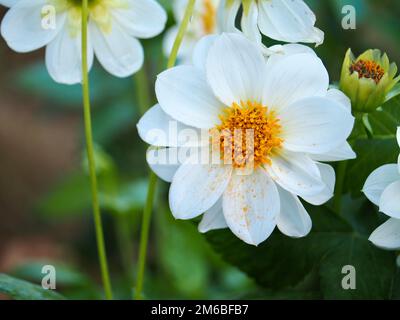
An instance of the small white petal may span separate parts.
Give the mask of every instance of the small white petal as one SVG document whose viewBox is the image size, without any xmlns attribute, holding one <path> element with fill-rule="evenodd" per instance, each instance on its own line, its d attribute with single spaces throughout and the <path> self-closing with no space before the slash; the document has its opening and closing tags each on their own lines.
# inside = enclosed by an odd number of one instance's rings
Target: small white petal
<svg viewBox="0 0 400 320">
<path fill-rule="evenodd" d="M 11 7 L 17 3 L 17 2 L 21 0 L 0 0 L 0 5 L 6 6 L 7 7 Z"/>
<path fill-rule="evenodd" d="M 200 70 L 192 66 L 178 66 L 165 71 L 158 75 L 155 88 L 158 100 L 163 110 L 173 118 L 187 125 L 202 128 L 208 129 L 213 127 L 220 122 L 219 117 L 222 105 L 215 97 L 211 89 L 208 85 L 204 73 Z"/>
<path fill-rule="evenodd" d="M 218 10 L 217 17 L 218 26 L 219 30 L 223 31 L 224 32 L 238 32 L 240 31 L 236 28 L 235 23 L 239 8 L 241 4 L 241 0 L 229 0 L 229 4 L 226 0 L 221 0 L 220 3 Z"/>
<path fill-rule="evenodd" d="M 303 199 L 309 203 L 313 204 L 314 205 L 321 205 L 325 203 L 330 199 L 332 198 L 334 194 L 335 178 L 335 172 L 333 168 L 329 165 L 320 163 L 317 163 L 318 168 L 319 168 L 322 180 L 325 184 L 325 188 L 319 193 L 317 195 L 311 196 L 304 196 Z"/>
<path fill-rule="evenodd" d="M 242 35 L 230 33 L 231 34 L 224 33 L 216 39 L 209 52 L 207 60 L 207 79 L 214 93 L 225 105 L 230 106 L 234 102 L 239 103 L 242 101 L 260 101 L 262 93 L 263 81 L 265 73 L 265 61 L 260 49 L 257 45 L 251 42 Z"/>
<path fill-rule="evenodd" d="M 399 180 L 392 183 L 384 189 L 379 202 L 379 210 L 384 213 L 394 218 L 400 219 L 400 180 Z"/>
<path fill-rule="evenodd" d="M 400 174 L 397 169 L 397 164 L 387 164 L 378 168 L 371 173 L 368 177 L 364 185 L 362 190 L 368 199 L 376 205 L 379 205 L 381 197 L 383 192 L 389 185 L 398 180 L 400 180 Z"/>
<path fill-rule="evenodd" d="M 322 97 L 312 97 L 299 100 L 285 108 L 280 113 L 281 123 L 283 130 L 282 136 L 284 140 L 284 147 L 292 151 L 322 154 L 335 149 L 342 145 L 350 134 L 353 128 L 354 122 L 354 117 L 348 112 L 336 101 Z"/>
<path fill-rule="evenodd" d="M 301 196 L 313 196 L 323 191 L 325 184 L 322 180 L 320 172 L 315 162 L 306 155 L 304 154 L 281 150 L 278 154 L 271 158 L 272 164 L 265 167 L 266 171 L 269 173 L 273 180 L 279 184 L 283 188 L 291 193 Z"/>
<path fill-rule="evenodd" d="M 9 47 L 15 51 L 20 52 L 28 52 L 36 50 L 48 44 L 56 37 L 58 33 L 64 26 L 66 15 L 62 14 L 56 16 L 57 20 L 56 28 L 43 28 L 42 23 L 42 8 L 47 4 L 47 0 L 20 0 L 8 10 L 1 23 L 1 34 L 6 41 Z"/>
<path fill-rule="evenodd" d="M 288 42 L 303 42 L 321 44 L 324 39 L 324 33 L 314 26 L 316 20 L 314 14 L 306 4 L 301 0 L 270 0 L 268 1 L 260 1 L 259 4 L 260 9 L 259 20 L 259 25 L 261 32 L 267 36 L 276 40 Z"/>
<path fill-rule="evenodd" d="M 163 111 L 159 104 L 157 104 L 148 110 L 139 121 L 137 125 L 138 133 L 142 140 L 151 145 L 158 146 L 163 146 L 176 147 L 185 145 L 186 146 L 198 146 L 206 143 L 206 137 L 202 137 L 202 132 L 197 128 L 187 126 L 179 122 L 172 118 Z"/>
<path fill-rule="evenodd" d="M 47 45 L 45 59 L 47 68 L 50 75 L 56 82 L 67 84 L 73 84 L 80 83 L 82 79 L 82 69 L 81 36 L 79 33 L 76 37 L 71 37 L 69 29 L 66 27 L 60 31 L 54 40 Z M 87 45 L 88 72 L 90 70 L 93 64 L 94 52 L 89 38 Z"/>
<path fill-rule="evenodd" d="M 313 160 L 325 162 L 331 162 L 347 160 L 351 159 L 355 159 L 357 155 L 356 154 L 352 149 L 352 148 L 348 142 L 345 142 L 338 147 L 326 153 L 320 154 L 310 154 L 310 156 Z"/>
<path fill-rule="evenodd" d="M 114 21 L 110 32 L 105 33 L 93 22 L 89 22 L 89 30 L 95 54 L 101 65 L 111 74 L 118 77 L 126 77 L 131 75 L 139 70 L 143 64 L 144 58 L 143 48 L 138 40 L 131 36 Z"/>
<path fill-rule="evenodd" d="M 232 176 L 232 178 L 223 196 L 223 210 L 226 222 L 232 232 L 239 238 L 248 244 L 257 245 L 265 240 L 270 236 L 276 225 L 276 221 L 280 210 L 280 206 L 279 195 L 275 183 L 261 170 L 256 170 L 252 175 L 239 175 L 236 171 Z"/>
<path fill-rule="evenodd" d="M 205 212 L 200 223 L 198 227 L 199 232 L 204 233 L 213 230 L 223 229 L 228 227 L 223 213 L 222 204 L 222 197 L 221 197 L 212 208 L 211 208 Z"/>
<path fill-rule="evenodd" d="M 351 101 L 342 91 L 333 88 L 328 90 L 327 93 L 326 97 L 333 100 L 338 102 L 349 112 L 351 112 Z"/>
<path fill-rule="evenodd" d="M 386 249 L 400 249 L 400 219 L 391 218 L 381 225 L 370 235 L 369 240 L 379 247 Z"/>
<path fill-rule="evenodd" d="M 128 0 L 126 4 L 127 6 L 120 9 L 115 9 L 111 10 L 111 14 L 118 23 L 124 28 L 129 35 L 140 38 L 150 38 L 159 34 L 164 30 L 167 19 L 167 14 L 161 5 L 157 2 L 153 0 Z"/>
<path fill-rule="evenodd" d="M 217 201 L 225 190 L 231 177 L 232 166 L 211 165 L 193 164 L 188 160 L 179 167 L 173 178 L 169 193 L 169 200 L 171 211 L 175 218 L 180 219 L 191 219 L 203 213 L 212 207 Z"/>
<path fill-rule="evenodd" d="M 398 127 L 397 130 L 397 135 L 396 133 L 398 145 L 400 146 L 400 127 Z"/>
<path fill-rule="evenodd" d="M 271 53 L 272 51 L 272 54 L 268 55 L 267 64 L 267 68 L 271 68 L 277 61 L 283 58 L 287 57 L 291 55 L 302 54 L 310 54 L 316 56 L 316 54 L 314 50 L 313 50 L 309 47 L 301 44 L 297 44 L 293 43 L 294 44 L 276 45 L 272 46 L 268 48 Z"/>
<path fill-rule="evenodd" d="M 217 38 L 219 36 L 215 35 L 209 35 L 200 39 L 197 43 L 194 49 L 193 54 L 192 61 L 193 59 L 193 65 L 198 68 L 204 72 L 206 72 L 206 64 L 209 51 L 214 42 Z"/>
<path fill-rule="evenodd" d="M 258 7 L 257 3 L 254 1 L 250 3 L 248 12 L 243 12 L 241 22 L 242 31 L 246 36 L 249 39 L 257 43 L 261 43 L 262 39 L 261 34 L 258 28 Z"/>
<path fill-rule="evenodd" d="M 271 108 L 280 109 L 298 100 L 309 97 L 321 96 L 325 96 L 329 85 L 329 77 L 327 71 L 322 62 L 315 54 L 303 53 L 301 54 L 295 54 L 286 56 L 280 59 L 273 64 L 268 64 L 263 93 L 263 104 Z"/>
<path fill-rule="evenodd" d="M 146 159 L 148 164 L 155 174 L 163 180 L 167 182 L 172 182 L 174 176 L 181 164 L 178 160 L 177 156 L 179 151 L 177 148 L 160 148 L 150 147 L 147 151 L 146 155 Z"/>
<path fill-rule="evenodd" d="M 298 198 L 298 197 L 288 192 L 281 188 L 278 188 L 279 192 L 281 207 L 280 213 L 277 220 L 277 225 L 280 231 L 284 234 L 291 237 L 298 238 L 306 236 L 311 230 L 312 224 L 311 218 Z"/>
</svg>

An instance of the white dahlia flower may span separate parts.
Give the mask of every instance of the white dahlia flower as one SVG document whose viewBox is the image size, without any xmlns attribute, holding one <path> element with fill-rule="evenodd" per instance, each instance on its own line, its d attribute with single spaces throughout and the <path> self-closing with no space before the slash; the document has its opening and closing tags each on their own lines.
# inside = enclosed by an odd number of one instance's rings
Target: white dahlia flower
<svg viewBox="0 0 400 320">
<path fill-rule="evenodd" d="M 371 235 L 369 240 L 379 247 L 389 249 L 400 249 L 400 155 L 397 164 L 386 164 L 373 171 L 367 179 L 363 188 L 363 191 L 369 200 L 379 207 L 379 210 L 390 217 L 387 221 L 377 228 Z M 400 126 L 397 130 L 397 140 L 400 147 Z"/>
<path fill-rule="evenodd" d="M 10 48 L 18 52 L 30 52 L 46 46 L 46 65 L 49 73 L 56 82 L 68 84 L 73 84 L 81 82 L 82 75 L 81 66 L 81 0 L 0 0 L 0 4 L 10 7 L 1 24 L 1 33 Z M 95 55 L 103 67 L 110 73 L 119 77 L 125 77 L 133 74 L 141 68 L 144 58 L 143 49 L 137 38 L 150 38 L 162 32 L 166 22 L 166 14 L 163 8 L 154 0 L 89 0 L 88 43 L 88 67 L 90 71 Z M 45 23 L 52 19 L 54 23 Z"/>
<path fill-rule="evenodd" d="M 221 0 L 219 14 L 219 20 L 224 29 L 222 30 L 231 30 L 235 28 L 235 19 L 241 5 L 243 9 L 241 21 L 241 28 L 244 34 L 250 39 L 257 42 L 261 42 L 261 33 L 266 36 L 275 40 L 293 43 L 303 42 L 304 43 L 314 43 L 318 45 L 322 44 L 324 40 L 324 33 L 319 29 L 315 27 L 316 19 L 315 15 L 303 0 Z"/>
<path fill-rule="evenodd" d="M 315 205 L 323 204 L 333 196 L 335 174 L 332 167 L 320 162 L 327 161 L 337 161 L 356 157 L 346 140 L 352 131 L 354 119 L 350 111 L 350 100 L 339 90 L 329 88 L 329 76 L 321 60 L 314 53 L 304 52 L 297 47 L 282 47 L 282 54 L 272 60 L 265 59 L 259 46 L 242 35 L 234 33 L 223 33 L 222 35 L 205 37 L 197 44 L 193 54 L 193 66 L 178 66 L 160 73 L 156 82 L 156 93 L 159 103 L 150 109 L 138 122 L 138 131 L 143 140 L 152 145 L 147 154 L 147 159 L 153 171 L 164 180 L 171 182 L 169 201 L 172 214 L 178 219 L 191 219 L 204 213 L 199 228 L 201 232 L 228 227 L 235 235 L 247 243 L 257 245 L 268 238 L 276 226 L 285 234 L 291 237 L 302 237 L 308 234 L 312 225 L 311 220 L 300 199 Z M 250 132 L 252 140 L 247 140 L 247 135 L 230 137 L 223 134 L 214 140 L 214 132 L 243 132 Z"/>
</svg>

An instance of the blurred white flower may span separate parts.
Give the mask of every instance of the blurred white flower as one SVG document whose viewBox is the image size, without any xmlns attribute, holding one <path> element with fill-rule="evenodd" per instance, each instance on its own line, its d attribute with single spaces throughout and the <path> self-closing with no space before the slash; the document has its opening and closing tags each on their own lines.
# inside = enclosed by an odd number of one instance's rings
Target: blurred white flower
<svg viewBox="0 0 400 320">
<path fill-rule="evenodd" d="M 321 60 L 312 52 L 303 53 L 304 47 L 281 47 L 282 55 L 270 63 L 265 59 L 259 46 L 238 33 L 224 33 L 219 36 L 208 36 L 199 41 L 194 50 L 192 66 L 179 66 L 165 71 L 159 75 L 156 84 L 156 92 L 159 104 L 150 109 L 138 123 L 139 134 L 148 143 L 157 146 L 148 150 L 148 162 L 154 172 L 164 180 L 171 182 L 169 197 L 171 211 L 176 219 L 190 219 L 205 213 L 199 227 L 200 232 L 228 227 L 238 237 L 247 243 L 257 245 L 269 237 L 276 225 L 285 234 L 292 237 L 302 237 L 308 234 L 311 228 L 311 219 L 298 197 L 317 206 L 333 197 L 335 174 L 332 167 L 318 161 L 336 161 L 356 157 L 346 141 L 352 130 L 354 122 L 348 98 L 338 90 L 328 90 L 329 82 L 328 74 Z M 208 162 L 198 161 L 196 151 L 181 163 L 172 161 L 163 163 L 156 162 L 154 156 L 164 155 L 169 160 L 174 153 L 189 150 L 205 150 L 206 155 L 216 149 L 221 151 L 218 158 Z M 240 149 L 244 140 L 212 139 L 214 132 L 232 132 L 243 129 L 252 131 L 254 151 L 249 157 L 246 149 Z M 201 140 L 173 139 L 171 123 L 175 124 L 175 132 L 203 132 Z M 249 159 L 253 169 L 250 173 L 238 158 Z M 231 162 L 226 162 L 225 151 L 238 152 L 239 158 L 228 157 Z M 163 139 L 156 139 L 157 134 L 164 133 Z"/>
<path fill-rule="evenodd" d="M 11 7 L 6 14 L 1 25 L 1 33 L 11 49 L 18 52 L 30 52 L 46 46 L 46 65 L 50 75 L 57 82 L 68 84 L 73 84 L 81 81 L 81 0 L 0 0 L 0 3 Z M 143 49 L 137 38 L 150 38 L 162 32 L 166 22 L 166 14 L 163 8 L 154 0 L 89 0 L 88 43 L 88 61 L 90 70 L 95 55 L 103 67 L 110 73 L 119 77 L 126 77 L 136 72 L 141 68 L 144 58 Z M 53 6 L 56 12 L 55 23 L 55 28 L 42 28 L 43 17 L 42 9 L 46 6 Z"/>
<path fill-rule="evenodd" d="M 241 20 L 241 28 L 243 33 L 250 39 L 261 44 L 261 33 L 270 38 L 275 40 L 293 43 L 303 42 L 304 43 L 314 43 L 318 45 L 322 44 L 324 40 L 324 33 L 319 29 L 315 27 L 316 18 L 314 14 L 303 0 L 222 0 L 220 4 L 219 16 L 225 31 L 235 29 L 235 18 L 242 3 L 243 12 Z"/>
<path fill-rule="evenodd" d="M 367 179 L 363 188 L 363 191 L 369 200 L 379 207 L 379 210 L 391 217 L 387 221 L 376 229 L 371 235 L 369 240 L 379 247 L 389 249 L 400 249 L 400 155 L 397 164 L 390 164 L 384 165 L 373 171 Z M 400 147 L 400 127 L 397 128 L 397 140 Z"/>
<path fill-rule="evenodd" d="M 217 24 L 217 11 L 219 0 L 197 0 L 195 3 L 194 11 L 178 53 L 178 59 L 183 63 L 189 62 L 192 55 L 193 49 L 198 41 L 204 36 L 220 32 L 222 31 Z M 177 23 L 166 32 L 163 42 L 163 50 L 165 55 L 169 56 L 173 46 L 178 30 L 180 24 L 183 19 L 186 6 L 187 6 L 188 0 L 175 0 L 173 4 L 173 11 L 176 22 Z"/>
</svg>

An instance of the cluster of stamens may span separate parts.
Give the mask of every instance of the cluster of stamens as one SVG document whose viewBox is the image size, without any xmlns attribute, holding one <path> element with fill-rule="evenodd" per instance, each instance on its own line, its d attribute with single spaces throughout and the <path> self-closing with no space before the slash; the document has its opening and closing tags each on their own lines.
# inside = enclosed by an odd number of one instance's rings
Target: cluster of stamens
<svg viewBox="0 0 400 320">
<path fill-rule="evenodd" d="M 211 0 L 203 0 L 204 10 L 201 16 L 202 25 L 204 30 L 205 34 L 209 34 L 213 33 L 215 28 L 216 22 L 216 9 L 214 5 Z"/>
<path fill-rule="evenodd" d="M 282 146 L 283 140 L 280 138 L 281 128 L 280 122 L 275 113 L 260 103 L 248 101 L 239 104 L 235 103 L 230 107 L 227 107 L 220 116 L 221 124 L 215 127 L 213 133 L 213 137 L 218 132 L 218 141 L 215 138 L 213 142 L 219 144 L 219 149 L 221 157 L 225 161 L 229 161 L 236 168 L 243 168 L 251 165 L 255 167 L 266 164 L 271 164 L 270 155 Z"/>
<path fill-rule="evenodd" d="M 385 71 L 380 65 L 373 61 L 365 60 L 360 59 L 354 63 L 350 66 L 350 73 L 357 72 L 360 79 L 362 78 L 366 78 L 373 79 L 377 85 L 385 73 Z"/>
</svg>

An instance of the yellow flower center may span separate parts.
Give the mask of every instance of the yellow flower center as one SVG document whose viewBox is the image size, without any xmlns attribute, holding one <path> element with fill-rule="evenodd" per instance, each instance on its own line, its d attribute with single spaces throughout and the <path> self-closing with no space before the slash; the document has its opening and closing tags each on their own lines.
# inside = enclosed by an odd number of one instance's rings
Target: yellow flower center
<svg viewBox="0 0 400 320">
<path fill-rule="evenodd" d="M 216 24 L 216 9 L 214 5 L 211 0 L 203 0 L 203 6 L 204 10 L 202 14 L 201 15 L 201 20 L 203 29 L 205 34 L 210 34 L 214 32 Z"/>
<path fill-rule="evenodd" d="M 91 18 L 104 33 L 110 33 L 112 29 L 112 18 L 110 13 L 110 9 L 115 8 L 127 8 L 128 4 L 127 0 L 88 0 L 89 16 L 90 20 Z M 67 26 L 71 37 L 76 37 L 80 33 L 82 12 L 81 13 L 82 4 L 82 0 L 48 0 L 48 2 L 56 8 L 56 12 L 59 13 L 66 11 L 68 12 L 67 19 Z"/>
<path fill-rule="evenodd" d="M 380 65 L 373 61 L 369 60 L 364 60 L 360 59 L 352 64 L 350 67 L 350 73 L 357 72 L 360 79 L 363 78 L 369 78 L 374 80 L 376 84 L 378 84 L 384 75 L 385 71 Z"/>
<path fill-rule="evenodd" d="M 218 132 L 219 139 L 212 142 L 219 144 L 219 149 L 222 159 L 226 160 L 231 157 L 231 163 L 236 168 L 243 168 L 251 164 L 256 168 L 262 165 L 267 165 L 271 164 L 270 156 L 281 148 L 283 141 L 281 137 L 281 126 L 275 112 L 270 110 L 265 106 L 258 102 L 246 101 L 239 104 L 233 103 L 231 107 L 225 108 L 220 116 L 221 124 L 216 126 L 212 131 L 213 137 Z"/>
</svg>

